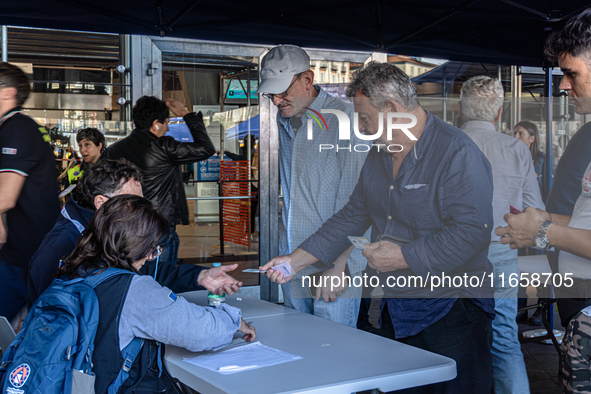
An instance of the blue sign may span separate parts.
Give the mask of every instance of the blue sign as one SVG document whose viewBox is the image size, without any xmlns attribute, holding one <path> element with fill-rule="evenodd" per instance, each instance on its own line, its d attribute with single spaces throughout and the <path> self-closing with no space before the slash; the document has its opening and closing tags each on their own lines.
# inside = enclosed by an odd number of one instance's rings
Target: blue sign
<svg viewBox="0 0 591 394">
<path fill-rule="evenodd" d="M 191 143 L 195 141 L 194 140 L 190 131 L 186 123 L 169 123 L 169 129 L 165 135 L 173 137 L 176 140 L 180 142 L 187 142 Z"/>
<path fill-rule="evenodd" d="M 220 160 L 219 156 L 212 156 L 211 158 L 195 163 L 197 167 L 197 181 L 219 181 L 220 173 Z M 230 158 L 224 155 L 224 160 L 230 160 Z"/>
</svg>

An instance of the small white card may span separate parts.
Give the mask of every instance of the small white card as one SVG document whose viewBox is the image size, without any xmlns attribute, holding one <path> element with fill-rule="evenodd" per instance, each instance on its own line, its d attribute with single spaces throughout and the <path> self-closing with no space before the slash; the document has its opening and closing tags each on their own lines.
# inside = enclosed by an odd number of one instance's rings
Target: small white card
<svg viewBox="0 0 591 394">
<path fill-rule="evenodd" d="M 292 272 L 291 265 L 287 262 L 280 264 L 273 267 L 272 266 L 272 270 L 278 271 L 283 274 L 284 277 L 287 277 L 292 276 Z M 262 272 L 261 270 L 254 268 L 256 269 L 246 269 L 241 272 L 250 273 L 259 273 L 263 274 L 268 272 L 267 270 L 263 270 Z"/>
<path fill-rule="evenodd" d="M 360 249 L 365 249 L 365 245 L 370 243 L 370 241 L 365 237 L 352 236 L 348 236 L 348 238 L 354 246 L 355 248 Z"/>
<path fill-rule="evenodd" d="M 287 277 L 292 276 L 292 272 L 291 265 L 287 262 L 280 264 L 273 267 L 272 268 L 273 270 L 278 271 L 285 277 Z"/>
</svg>

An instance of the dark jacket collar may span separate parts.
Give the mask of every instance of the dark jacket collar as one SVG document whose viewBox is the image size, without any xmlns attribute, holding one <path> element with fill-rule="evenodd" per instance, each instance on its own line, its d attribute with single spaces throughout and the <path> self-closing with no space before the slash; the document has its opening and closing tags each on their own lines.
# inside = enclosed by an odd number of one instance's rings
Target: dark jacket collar
<svg viewBox="0 0 591 394">
<path fill-rule="evenodd" d="M 92 219 L 95 213 L 94 212 L 82 207 L 77 203 L 76 203 L 72 197 L 66 202 L 65 207 L 71 219 L 75 220 L 79 222 L 86 228 Z"/>
<path fill-rule="evenodd" d="M 133 130 L 133 133 L 135 133 L 144 137 L 145 138 L 146 137 L 150 139 L 155 140 L 159 138 L 151 132 L 149 130 L 140 128 L 137 128 Z"/>
</svg>

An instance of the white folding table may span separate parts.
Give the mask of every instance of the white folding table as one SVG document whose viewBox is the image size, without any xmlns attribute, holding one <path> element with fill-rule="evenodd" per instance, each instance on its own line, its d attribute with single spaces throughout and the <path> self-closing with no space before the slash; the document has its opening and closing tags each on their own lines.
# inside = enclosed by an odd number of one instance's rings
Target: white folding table
<svg viewBox="0 0 591 394">
<path fill-rule="evenodd" d="M 552 274 L 552 272 L 546 255 L 532 255 L 528 256 L 518 256 L 518 263 L 520 272 L 532 274 L 532 273 L 543 274 Z"/>
<path fill-rule="evenodd" d="M 379 389 L 385 392 L 451 380 L 456 377 L 456 363 L 452 359 L 310 315 L 240 294 L 225 298 L 228 304 L 242 308 L 244 319 L 252 323 L 257 331 L 257 342 L 303 357 L 304 359 L 274 366 L 225 375 L 205 369 L 183 361 L 184 357 L 194 357 L 198 354 L 173 346 L 166 346 L 165 363 L 170 373 L 184 384 L 203 394 L 224 393 L 266 394 L 295 393 L 352 393 L 366 390 Z M 182 294 L 190 301 L 200 305 L 206 305 L 206 291 Z M 240 332 L 234 337 L 241 337 Z"/>
</svg>

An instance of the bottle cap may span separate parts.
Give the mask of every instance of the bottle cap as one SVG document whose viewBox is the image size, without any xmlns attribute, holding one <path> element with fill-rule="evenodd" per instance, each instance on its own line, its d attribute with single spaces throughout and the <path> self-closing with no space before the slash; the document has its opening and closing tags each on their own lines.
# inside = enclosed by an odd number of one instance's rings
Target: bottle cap
<svg viewBox="0 0 591 394">
<path fill-rule="evenodd" d="M 221 265 L 221 263 L 219 262 L 215 263 L 213 263 L 213 265 L 214 269 L 216 267 L 220 267 Z"/>
</svg>

